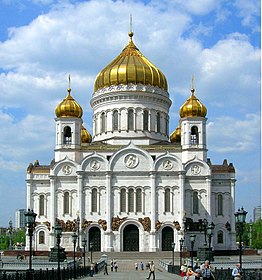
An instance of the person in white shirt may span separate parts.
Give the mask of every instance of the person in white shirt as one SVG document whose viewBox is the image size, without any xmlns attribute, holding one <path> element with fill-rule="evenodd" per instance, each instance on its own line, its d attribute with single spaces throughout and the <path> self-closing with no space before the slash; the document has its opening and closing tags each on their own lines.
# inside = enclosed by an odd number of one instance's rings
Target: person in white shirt
<svg viewBox="0 0 262 280">
<path fill-rule="evenodd" d="M 153 280 L 155 280 L 155 266 L 153 262 L 153 260 L 150 265 L 149 270 L 150 271 L 149 274 L 148 278 L 145 279 L 150 279 L 151 275 L 153 275 Z"/>
</svg>

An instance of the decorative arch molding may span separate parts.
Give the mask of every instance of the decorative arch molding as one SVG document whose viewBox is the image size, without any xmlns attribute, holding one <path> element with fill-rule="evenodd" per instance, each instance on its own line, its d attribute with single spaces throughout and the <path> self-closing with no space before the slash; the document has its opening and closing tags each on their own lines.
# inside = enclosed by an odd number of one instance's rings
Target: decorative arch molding
<svg viewBox="0 0 262 280">
<path fill-rule="evenodd" d="M 177 156 L 172 155 L 168 152 L 166 152 L 166 153 L 158 157 L 155 161 L 154 166 L 154 170 L 159 171 L 168 171 L 166 172 L 174 171 L 178 172 L 180 171 L 184 171 L 182 162 L 181 161 Z"/>
<path fill-rule="evenodd" d="M 143 224 L 137 220 L 133 219 L 127 219 L 123 221 L 119 227 L 120 236 L 121 234 L 122 236 L 125 227 L 128 225 L 134 225 L 138 227 L 139 233 L 143 233 L 145 231 L 144 228 Z"/>
<path fill-rule="evenodd" d="M 85 157 L 82 161 L 79 167 L 79 171 L 93 172 L 100 171 L 108 171 L 108 160 L 103 156 L 95 152 L 94 153 Z"/>
<path fill-rule="evenodd" d="M 78 175 L 76 174 L 77 168 L 77 164 L 66 156 L 63 160 L 60 161 L 55 164 L 54 165 L 52 169 L 50 169 L 50 175 L 53 176 L 66 176 L 70 175 L 70 180 L 72 177 L 72 175 Z"/>
<path fill-rule="evenodd" d="M 129 145 L 121 149 L 114 154 L 112 156 L 109 161 L 109 170 L 112 171 L 124 170 L 131 171 L 135 170 L 135 171 L 139 170 L 140 172 L 143 171 L 152 171 L 153 169 L 153 160 L 149 153 L 148 153 L 144 150 L 138 147 L 130 141 Z M 141 165 L 144 169 L 145 170 L 141 170 Z"/>
<path fill-rule="evenodd" d="M 211 176 L 211 170 L 209 165 L 205 162 L 199 159 L 195 156 L 192 159 L 185 163 L 185 167 L 184 167 L 186 172 L 186 176 L 190 177 L 191 176 L 197 177 L 197 176 L 201 177 L 206 176 Z"/>
</svg>

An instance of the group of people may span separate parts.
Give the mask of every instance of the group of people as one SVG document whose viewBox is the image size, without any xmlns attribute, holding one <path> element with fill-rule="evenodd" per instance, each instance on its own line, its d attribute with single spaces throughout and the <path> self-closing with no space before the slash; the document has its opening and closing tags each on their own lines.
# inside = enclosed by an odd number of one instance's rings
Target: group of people
<svg viewBox="0 0 262 280">
<path fill-rule="evenodd" d="M 182 265 L 180 271 L 181 271 L 180 276 L 182 276 L 184 280 L 215 280 L 214 271 L 214 269 L 210 264 L 208 260 L 206 260 L 200 267 L 197 262 L 193 269 L 192 266 L 190 266 Z M 232 276 L 234 280 L 241 280 L 242 278 L 242 270 L 239 263 L 238 263 L 234 269 L 232 271 Z"/>
<path fill-rule="evenodd" d="M 135 265 L 135 269 L 137 272 L 139 268 L 142 270 L 144 270 L 144 265 L 142 261 L 141 261 L 139 265 L 136 261 Z"/>
<path fill-rule="evenodd" d="M 210 264 L 208 260 L 206 260 L 200 267 L 198 263 L 193 267 L 191 266 L 186 267 L 188 266 L 182 265 L 181 267 L 181 271 L 180 276 L 184 277 L 183 278 L 183 280 L 215 280 L 214 273 L 213 275 L 214 270 Z"/>
</svg>

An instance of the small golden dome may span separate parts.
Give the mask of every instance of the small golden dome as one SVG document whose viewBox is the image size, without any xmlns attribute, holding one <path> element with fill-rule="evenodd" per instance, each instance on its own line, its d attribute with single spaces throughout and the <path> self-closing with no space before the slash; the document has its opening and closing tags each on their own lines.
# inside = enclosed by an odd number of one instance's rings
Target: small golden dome
<svg viewBox="0 0 262 280">
<path fill-rule="evenodd" d="M 87 131 L 85 127 L 82 125 L 81 130 L 81 139 L 82 143 L 90 143 L 92 142 L 92 138 L 91 134 Z"/>
<path fill-rule="evenodd" d="M 181 127 L 180 125 L 175 129 L 176 130 L 172 132 L 170 136 L 170 142 L 172 143 L 177 142 L 175 143 L 180 143 L 181 141 Z"/>
<path fill-rule="evenodd" d="M 180 108 L 180 116 L 181 118 L 188 117 L 205 117 L 207 113 L 207 109 L 206 108 L 199 100 L 194 94 L 195 90 L 193 88 L 191 91 L 192 94 L 191 95 L 187 100 Z"/>
<path fill-rule="evenodd" d="M 94 88 L 94 92 L 104 87 L 108 87 L 112 85 L 128 84 L 130 83 L 135 84 L 139 84 L 156 86 L 165 90 L 168 88 L 167 81 L 165 75 L 143 55 L 135 45 L 132 40 L 133 32 L 129 32 L 130 39 L 128 44 L 116 58 L 98 74 L 96 78 Z"/>
<path fill-rule="evenodd" d="M 56 116 L 59 117 L 74 117 L 81 118 L 83 113 L 83 111 L 81 107 L 74 99 L 70 94 L 71 90 L 69 87 L 67 97 L 56 107 L 55 112 Z"/>
</svg>

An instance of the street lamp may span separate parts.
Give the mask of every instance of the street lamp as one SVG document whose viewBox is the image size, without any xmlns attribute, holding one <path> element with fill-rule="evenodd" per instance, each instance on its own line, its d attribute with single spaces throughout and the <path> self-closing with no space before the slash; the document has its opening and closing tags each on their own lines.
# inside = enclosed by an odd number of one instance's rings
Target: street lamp
<svg viewBox="0 0 262 280">
<path fill-rule="evenodd" d="M 57 239 L 57 255 L 58 267 L 57 272 L 58 276 L 58 280 L 62 279 L 61 278 L 60 271 L 60 244 L 62 233 L 62 228 L 61 224 L 57 223 L 56 224 L 54 228 L 55 231 L 55 235 Z"/>
<path fill-rule="evenodd" d="M 87 241 L 85 237 L 84 238 L 82 241 L 83 251 L 84 265 L 84 273 L 85 271 L 85 266 L 86 268 L 85 263 L 86 265 L 85 260 L 85 250 L 87 243 Z"/>
<path fill-rule="evenodd" d="M 92 254 L 93 246 L 93 242 L 90 242 L 89 246 L 91 254 L 91 264 L 92 262 Z"/>
<path fill-rule="evenodd" d="M 208 249 L 209 255 L 208 253 L 209 258 L 208 256 L 209 263 L 211 263 L 211 240 L 214 233 L 214 230 L 215 226 L 212 222 L 211 224 L 209 224 L 207 228 L 208 244 Z"/>
<path fill-rule="evenodd" d="M 194 244 L 196 239 L 196 235 L 195 234 L 191 234 L 190 236 L 191 248 L 190 255 L 191 253 L 191 265 L 193 269 L 193 254 Z"/>
<path fill-rule="evenodd" d="M 234 213 L 235 217 L 236 225 L 237 232 L 239 236 L 239 256 L 240 270 L 242 267 L 242 234 L 243 236 L 245 222 L 246 216 L 248 212 L 244 210 L 243 206 L 240 210 L 239 208 L 238 211 Z"/>
<path fill-rule="evenodd" d="M 80 245 L 79 241 L 80 235 L 79 236 L 80 224 L 80 218 L 78 214 L 76 221 L 77 223 L 77 236 L 78 234 L 77 243 L 77 251 L 80 251 Z"/>
<path fill-rule="evenodd" d="M 73 252 L 74 268 L 74 279 L 76 279 L 76 264 L 75 260 L 76 254 L 76 244 L 78 236 L 76 233 L 77 232 L 73 232 L 72 236 L 72 240 L 74 247 L 73 245 L 74 249 Z"/>
<path fill-rule="evenodd" d="M 37 214 L 35 213 L 34 213 L 33 209 L 28 209 L 28 211 L 25 211 L 24 216 L 25 214 L 25 223 L 28 229 L 29 241 L 29 247 L 30 251 L 29 256 L 29 269 L 30 279 L 31 277 L 31 273 L 33 272 L 32 267 L 32 239 L 35 226 L 35 222 Z"/>
<path fill-rule="evenodd" d="M 172 264 L 174 267 L 174 251 L 176 243 L 174 242 L 172 242 Z"/>
<path fill-rule="evenodd" d="M 205 219 L 203 219 L 202 224 L 204 232 L 204 246 L 207 246 L 207 239 L 206 236 L 207 238 L 207 233 L 208 221 Z"/>
<path fill-rule="evenodd" d="M 182 265 L 182 254 L 184 242 L 184 240 L 182 237 L 179 241 L 180 245 L 180 268 Z"/>
</svg>

